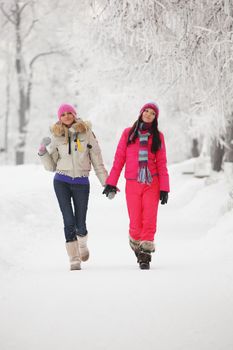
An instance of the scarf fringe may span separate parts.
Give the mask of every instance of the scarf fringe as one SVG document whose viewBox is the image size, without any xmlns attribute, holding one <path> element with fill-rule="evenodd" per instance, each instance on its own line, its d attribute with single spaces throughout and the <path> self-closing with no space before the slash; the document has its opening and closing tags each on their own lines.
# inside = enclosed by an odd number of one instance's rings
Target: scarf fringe
<svg viewBox="0 0 233 350">
<path fill-rule="evenodd" d="M 137 181 L 141 183 L 144 183 L 149 185 L 151 184 L 153 179 L 152 178 L 151 174 L 147 166 L 143 166 L 139 168 Z"/>
</svg>

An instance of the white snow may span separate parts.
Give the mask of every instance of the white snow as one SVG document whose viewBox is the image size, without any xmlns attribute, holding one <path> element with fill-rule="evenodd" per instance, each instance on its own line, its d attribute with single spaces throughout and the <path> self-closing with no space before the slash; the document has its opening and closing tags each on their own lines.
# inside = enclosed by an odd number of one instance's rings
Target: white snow
<svg viewBox="0 0 233 350">
<path fill-rule="evenodd" d="M 140 271 L 134 256 L 128 245 L 128 220 L 124 195 L 124 181 L 122 177 L 119 184 L 121 191 L 114 200 L 108 200 L 101 194 L 102 189 L 95 175 L 91 174 L 91 192 L 88 215 L 89 243 L 91 255 L 89 261 L 82 264 L 82 270 L 70 272 L 64 244 L 62 219 L 52 186 L 53 174 L 45 171 L 40 165 L 1 166 L 0 203 L 0 271 L 1 277 L 0 300 L 0 350 L 58 350 L 71 349 L 94 350 L 144 349 L 173 350 L 233 350 L 232 326 L 233 322 L 233 228 L 232 211 L 224 210 L 224 204 L 227 200 L 227 187 L 223 177 L 219 177 L 218 181 L 208 185 L 205 180 L 182 174 L 187 163 L 183 163 L 170 166 L 171 192 L 168 205 L 159 207 L 158 230 L 156 240 L 157 248 L 149 271 Z"/>
</svg>

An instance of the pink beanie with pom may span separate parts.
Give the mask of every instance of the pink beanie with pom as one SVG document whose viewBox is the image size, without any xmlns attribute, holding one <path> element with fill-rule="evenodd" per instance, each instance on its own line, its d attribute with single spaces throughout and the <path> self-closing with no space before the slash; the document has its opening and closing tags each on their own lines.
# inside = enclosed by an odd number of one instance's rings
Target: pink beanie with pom
<svg viewBox="0 0 233 350">
<path fill-rule="evenodd" d="M 159 108 L 157 104 L 153 102 L 148 102 L 150 103 L 146 103 L 145 106 L 144 104 L 140 111 L 140 115 L 148 108 L 149 108 L 153 109 L 155 113 L 157 118 L 158 118 L 159 114 Z"/>
<path fill-rule="evenodd" d="M 57 113 L 58 115 L 59 120 L 61 120 L 61 115 L 66 112 L 69 112 L 72 113 L 75 117 L 77 113 L 76 112 L 75 108 L 72 106 L 68 104 L 62 104 L 59 108 Z"/>
</svg>

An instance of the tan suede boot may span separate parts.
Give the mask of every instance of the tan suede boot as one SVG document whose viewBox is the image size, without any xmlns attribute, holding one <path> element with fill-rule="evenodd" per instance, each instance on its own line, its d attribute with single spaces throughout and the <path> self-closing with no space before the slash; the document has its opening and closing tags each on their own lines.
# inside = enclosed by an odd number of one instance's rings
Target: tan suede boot
<svg viewBox="0 0 233 350">
<path fill-rule="evenodd" d="M 87 243 L 88 235 L 82 236 L 78 236 L 77 234 L 77 239 L 78 239 L 80 255 L 81 261 L 87 261 L 89 258 L 89 251 L 87 245 Z"/>
<path fill-rule="evenodd" d="M 70 263 L 70 270 L 80 270 L 81 268 L 81 262 L 79 249 L 79 245 L 77 239 L 76 241 L 68 242 L 66 242 L 66 249 L 69 257 Z"/>
</svg>

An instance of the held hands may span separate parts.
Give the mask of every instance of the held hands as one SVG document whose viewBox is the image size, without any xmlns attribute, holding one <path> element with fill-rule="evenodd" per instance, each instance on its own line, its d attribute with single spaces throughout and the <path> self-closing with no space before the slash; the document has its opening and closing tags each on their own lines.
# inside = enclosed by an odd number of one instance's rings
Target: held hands
<svg viewBox="0 0 233 350">
<path fill-rule="evenodd" d="M 166 204 L 168 201 L 168 192 L 166 191 L 160 191 L 160 200 L 162 205 Z"/>
<path fill-rule="evenodd" d="M 38 152 L 41 156 L 45 154 L 46 152 L 46 146 L 48 146 L 51 142 L 51 138 L 49 137 L 44 137 L 41 141 Z"/>
<path fill-rule="evenodd" d="M 117 188 L 114 186 L 110 185 L 106 185 L 102 193 L 103 194 L 105 194 L 108 199 L 112 199 L 114 198 L 117 191 Z"/>
</svg>

